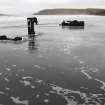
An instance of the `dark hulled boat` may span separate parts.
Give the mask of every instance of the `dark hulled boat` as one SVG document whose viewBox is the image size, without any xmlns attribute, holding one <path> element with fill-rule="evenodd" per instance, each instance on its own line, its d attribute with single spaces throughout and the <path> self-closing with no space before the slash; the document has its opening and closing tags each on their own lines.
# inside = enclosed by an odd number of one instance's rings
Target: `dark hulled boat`
<svg viewBox="0 0 105 105">
<path fill-rule="evenodd" d="M 59 25 L 66 26 L 84 26 L 85 25 L 84 21 L 72 20 L 74 21 L 67 21 L 63 20 L 63 22 Z"/>
</svg>

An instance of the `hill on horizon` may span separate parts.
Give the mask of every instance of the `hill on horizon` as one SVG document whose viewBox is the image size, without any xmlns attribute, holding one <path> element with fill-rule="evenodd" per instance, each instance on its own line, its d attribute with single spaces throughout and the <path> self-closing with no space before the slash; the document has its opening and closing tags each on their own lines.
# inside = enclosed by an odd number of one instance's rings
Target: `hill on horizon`
<svg viewBox="0 0 105 105">
<path fill-rule="evenodd" d="M 0 13 L 0 16 L 13 16 L 10 14 L 6 14 Z"/>
<path fill-rule="evenodd" d="M 105 9 L 92 8 L 82 9 L 71 9 L 67 8 L 69 9 L 62 8 L 59 8 L 55 9 L 45 9 L 40 11 L 36 13 L 33 14 L 36 15 L 77 15 L 82 14 L 95 15 L 100 15 L 105 16 Z"/>
</svg>

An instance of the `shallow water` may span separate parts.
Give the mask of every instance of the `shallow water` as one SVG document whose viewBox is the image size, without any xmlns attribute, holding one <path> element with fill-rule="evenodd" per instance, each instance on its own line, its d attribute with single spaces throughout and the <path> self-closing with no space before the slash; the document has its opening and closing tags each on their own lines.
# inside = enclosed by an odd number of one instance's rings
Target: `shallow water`
<svg viewBox="0 0 105 105">
<path fill-rule="evenodd" d="M 86 16 L 80 15 L 78 16 L 38 16 L 39 24 L 38 26 L 35 26 L 36 33 L 39 35 L 36 38 L 16 43 L 8 41 L 9 42 L 3 41 L 0 42 L 0 105 L 104 105 L 105 103 L 105 64 L 104 66 L 105 58 L 105 31 L 104 27 L 105 21 L 105 17 L 95 16 Z M 25 39 L 27 39 L 27 26 L 26 17 L 0 17 L 0 33 L 1 35 L 5 34 L 9 37 L 20 36 L 24 36 Z M 72 19 L 85 20 L 86 25 L 84 29 L 78 29 L 66 27 L 60 27 L 59 24 L 63 19 Z"/>
</svg>

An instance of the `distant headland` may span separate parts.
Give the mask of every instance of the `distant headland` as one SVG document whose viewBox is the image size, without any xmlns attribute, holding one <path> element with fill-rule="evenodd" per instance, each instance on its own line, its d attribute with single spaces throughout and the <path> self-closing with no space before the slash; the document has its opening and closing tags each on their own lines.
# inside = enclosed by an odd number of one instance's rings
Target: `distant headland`
<svg viewBox="0 0 105 105">
<path fill-rule="evenodd" d="M 33 14 L 36 15 L 86 15 L 84 14 L 89 15 L 98 15 L 105 16 L 105 9 L 94 8 L 80 9 L 67 9 L 63 8 L 60 8 L 56 9 L 45 9 L 40 11 L 36 13 Z"/>
<path fill-rule="evenodd" d="M 6 14 L 0 14 L 0 16 L 12 16 L 14 15 Z"/>
</svg>

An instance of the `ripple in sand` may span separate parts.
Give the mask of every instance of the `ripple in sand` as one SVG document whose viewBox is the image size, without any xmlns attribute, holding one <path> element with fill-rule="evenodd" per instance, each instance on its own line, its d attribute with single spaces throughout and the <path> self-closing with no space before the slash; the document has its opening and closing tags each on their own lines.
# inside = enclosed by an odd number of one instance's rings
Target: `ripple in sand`
<svg viewBox="0 0 105 105">
<path fill-rule="evenodd" d="M 37 80 L 34 82 L 39 83 L 43 83 L 43 80 Z"/>
<path fill-rule="evenodd" d="M 43 94 L 46 96 L 47 96 L 51 95 L 48 93 Z"/>
</svg>

